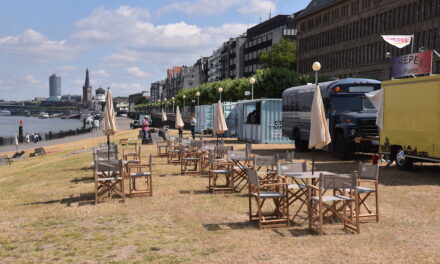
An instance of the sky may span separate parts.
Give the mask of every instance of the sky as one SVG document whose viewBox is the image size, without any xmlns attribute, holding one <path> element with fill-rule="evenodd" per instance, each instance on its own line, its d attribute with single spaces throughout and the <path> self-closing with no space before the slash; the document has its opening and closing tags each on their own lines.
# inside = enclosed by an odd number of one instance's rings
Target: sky
<svg viewBox="0 0 440 264">
<path fill-rule="evenodd" d="M 49 76 L 54 73 L 62 77 L 62 95 L 81 95 L 85 77 L 85 69 L 89 67 L 92 89 L 111 87 L 114 96 L 126 96 L 130 94 L 149 90 L 151 82 L 166 79 L 166 69 L 176 65 L 193 65 L 200 56 L 210 56 L 214 50 L 231 37 L 239 36 L 252 26 L 268 19 L 271 12 L 272 16 L 280 14 L 291 14 L 306 7 L 310 0 L 194 0 L 190 1 L 165 0 L 159 1 L 141 0 L 0 0 L 0 99 L 9 100 L 24 100 L 49 96 Z"/>
</svg>

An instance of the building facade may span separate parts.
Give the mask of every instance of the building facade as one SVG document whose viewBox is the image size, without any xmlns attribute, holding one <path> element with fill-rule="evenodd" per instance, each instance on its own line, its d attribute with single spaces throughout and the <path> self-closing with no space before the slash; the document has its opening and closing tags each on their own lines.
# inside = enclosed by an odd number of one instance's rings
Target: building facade
<svg viewBox="0 0 440 264">
<path fill-rule="evenodd" d="M 354 77 L 371 78 L 381 80 L 391 79 L 391 62 L 385 55 L 388 51 L 393 57 L 411 53 L 423 49 L 440 49 L 440 5 L 438 1 L 420 0 L 313 0 L 305 9 L 295 14 L 295 21 L 298 27 L 297 69 L 299 73 L 306 74 L 312 73 L 311 65 L 318 60 L 322 66 L 320 73 L 328 76 L 341 78 Z M 414 34 L 413 44 L 401 49 L 395 47 L 387 43 L 382 39 L 381 35 L 411 35 Z M 440 73 L 440 59 L 434 55 L 433 73 Z"/>
<path fill-rule="evenodd" d="M 51 74 L 49 78 L 49 96 L 52 97 L 57 97 L 61 98 L 61 76 L 55 75 L 57 74 Z"/>
<path fill-rule="evenodd" d="M 208 82 L 213 82 L 221 80 L 222 76 L 221 71 L 222 66 L 221 63 L 221 55 L 223 48 L 223 44 L 222 46 L 215 50 L 214 50 L 212 55 L 208 57 Z"/>
<path fill-rule="evenodd" d="M 167 77 L 164 83 L 162 95 L 165 100 L 165 98 L 169 99 L 176 96 L 177 92 L 183 87 L 182 68 L 182 66 L 175 66 L 171 69 L 167 69 Z"/>
<path fill-rule="evenodd" d="M 150 91 L 151 100 L 152 102 L 156 102 L 160 99 L 161 100 L 163 99 L 162 94 L 165 81 L 157 81 L 152 83 L 151 82 Z"/>
<path fill-rule="evenodd" d="M 270 51 L 273 45 L 280 42 L 281 38 L 284 38 L 288 40 L 292 40 L 296 39 L 296 26 L 292 15 L 278 15 L 253 27 L 248 29 L 246 33 L 247 39 L 244 45 L 244 54 L 243 75 L 246 77 L 251 76 L 260 67 L 259 62 L 259 55 L 263 52 Z"/>
<path fill-rule="evenodd" d="M 87 105 L 89 105 L 91 104 L 93 99 L 92 94 L 92 88 L 90 84 L 90 81 L 88 68 L 87 67 L 86 72 L 85 83 L 83 87 L 83 98 L 82 102 Z"/>
</svg>

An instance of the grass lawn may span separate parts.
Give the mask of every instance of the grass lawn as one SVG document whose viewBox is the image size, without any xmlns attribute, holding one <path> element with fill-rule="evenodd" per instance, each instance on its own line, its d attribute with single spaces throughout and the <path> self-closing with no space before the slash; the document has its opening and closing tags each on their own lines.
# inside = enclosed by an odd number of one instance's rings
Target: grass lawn
<svg viewBox="0 0 440 264">
<path fill-rule="evenodd" d="M 49 154 L 45 156 L 30 158 L 0 167 L 0 263 L 333 263 L 440 263 L 440 166 L 431 164 L 417 167 L 412 172 L 402 172 L 393 167 L 386 169 L 381 167 L 380 182 L 381 219 L 379 223 L 366 223 L 361 225 L 361 235 L 343 231 L 341 225 L 325 227 L 325 235 L 320 237 L 312 234 L 307 229 L 308 225 L 299 219 L 297 225 L 287 228 L 259 230 L 256 225 L 248 222 L 248 208 L 247 189 L 238 194 L 210 194 L 206 192 L 208 176 L 180 176 L 180 166 L 168 165 L 163 158 L 154 158 L 153 179 L 154 197 L 127 198 L 125 204 L 112 200 L 94 206 L 94 183 L 90 166 L 92 155 L 90 151 L 77 154 L 71 152 L 94 146 L 98 142 L 97 138 L 45 147 Z M 353 162 L 337 161 L 329 153 L 319 152 L 317 156 L 317 169 L 341 173 L 352 172 L 356 166 Z M 286 145 L 254 145 L 257 154 L 283 152 L 292 146 Z M 113 140 L 135 137 L 138 131 L 124 131 L 115 136 Z M 143 158 L 149 153 L 156 154 L 155 146 L 142 146 Z M 298 153 L 295 158 L 310 161 L 311 153 Z M 245 145 L 226 140 L 226 144 L 234 144 L 235 149 L 243 149 Z M 100 143 L 106 142 L 102 137 Z"/>
</svg>

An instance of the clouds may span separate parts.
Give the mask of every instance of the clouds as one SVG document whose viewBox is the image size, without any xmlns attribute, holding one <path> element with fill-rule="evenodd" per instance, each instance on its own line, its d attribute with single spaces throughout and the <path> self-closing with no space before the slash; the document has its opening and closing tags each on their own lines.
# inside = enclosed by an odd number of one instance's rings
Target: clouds
<svg viewBox="0 0 440 264">
<path fill-rule="evenodd" d="M 131 77 L 136 78 L 146 78 L 151 77 L 151 74 L 143 71 L 141 70 L 137 67 L 131 67 L 126 69 L 126 73 Z"/>
<path fill-rule="evenodd" d="M 18 35 L 12 36 L 0 37 L 0 53 L 15 57 L 24 62 L 40 63 L 44 63 L 52 59 L 67 59 L 73 56 L 76 51 L 76 48 L 68 47 L 65 40 L 55 41 L 47 39 L 43 34 L 32 29 L 28 29 Z"/>
<path fill-rule="evenodd" d="M 10 99 L 12 95 L 18 98 L 32 98 L 36 97 L 47 96 L 49 87 L 48 82 L 44 83 L 31 74 L 14 74 L 5 76 L 5 75 L 0 76 L 0 99 Z"/>
<path fill-rule="evenodd" d="M 242 14 L 249 15 L 255 15 L 268 14 L 271 10 L 273 14 L 276 10 L 276 6 L 274 2 L 269 0 L 224 0 L 220 1 L 204 0 L 198 0 L 192 1 L 176 2 L 163 7 L 159 11 L 162 13 L 167 13 L 172 11 L 176 11 L 185 13 L 190 16 L 204 16 L 219 15 L 231 8 L 236 8 L 236 11 Z"/>
<path fill-rule="evenodd" d="M 242 14 L 252 14 L 256 15 L 269 14 L 269 12 L 273 12 L 271 13 L 274 14 L 276 10 L 276 6 L 272 1 L 266 0 L 250 0 L 248 4 L 238 9 L 237 11 Z"/>
<path fill-rule="evenodd" d="M 102 69 L 98 70 L 92 71 L 91 72 L 90 74 L 97 77 L 108 77 L 110 76 L 107 72 L 106 70 Z"/>
</svg>

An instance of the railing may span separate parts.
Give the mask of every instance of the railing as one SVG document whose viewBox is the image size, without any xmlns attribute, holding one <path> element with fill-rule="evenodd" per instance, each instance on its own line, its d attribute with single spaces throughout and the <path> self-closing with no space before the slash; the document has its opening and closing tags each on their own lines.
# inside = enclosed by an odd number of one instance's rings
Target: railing
<svg viewBox="0 0 440 264">
<path fill-rule="evenodd" d="M 92 128 L 80 128 L 78 129 L 65 131 L 53 132 L 44 133 L 40 133 L 42 140 L 50 140 L 62 138 L 69 136 L 71 136 L 83 134 L 91 132 Z M 0 137 L 0 146 L 11 145 L 15 144 L 15 136 L 8 136 L 4 137 Z M 24 138 L 26 138 L 24 136 L 20 138 L 18 138 L 19 142 L 25 142 Z M 32 142 L 32 135 L 30 135 L 30 142 Z"/>
</svg>

